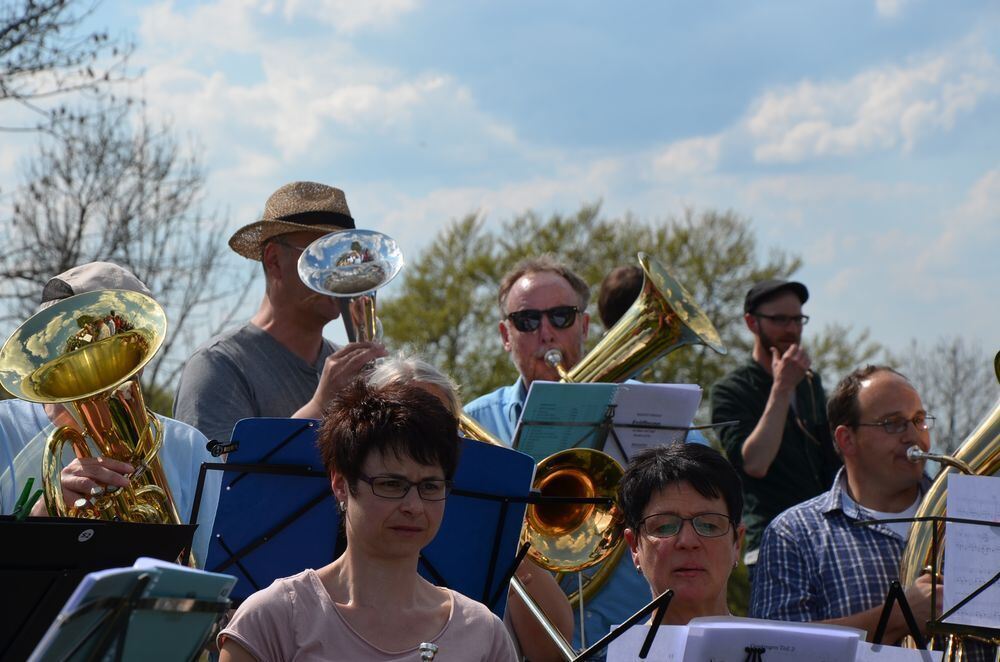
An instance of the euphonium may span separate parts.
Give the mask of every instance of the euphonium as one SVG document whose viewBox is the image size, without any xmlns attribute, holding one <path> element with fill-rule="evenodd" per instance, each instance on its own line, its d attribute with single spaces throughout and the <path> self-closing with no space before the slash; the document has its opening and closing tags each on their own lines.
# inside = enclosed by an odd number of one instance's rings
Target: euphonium
<svg viewBox="0 0 1000 662">
<path fill-rule="evenodd" d="M 307 286 L 315 291 L 338 299 L 347 337 L 350 342 L 378 340 L 382 335 L 381 324 L 375 313 L 375 292 L 392 280 L 404 266 L 404 259 L 396 241 L 387 235 L 372 230 L 346 230 L 325 235 L 314 241 L 302 251 L 298 263 L 299 277 Z"/>
<path fill-rule="evenodd" d="M 0 352 L 0 382 L 11 394 L 23 400 L 50 405 L 62 404 L 80 428 L 62 426 L 52 432 L 44 449 L 42 475 L 47 507 L 51 515 L 95 518 L 148 523 L 181 523 L 158 457 L 163 441 L 161 425 L 145 405 L 137 375 L 160 347 L 167 325 L 163 310 L 153 298 L 133 291 L 103 290 L 66 298 L 28 319 L 10 337 Z M 64 445 L 70 444 L 79 458 L 92 456 L 91 444 L 100 455 L 129 463 L 135 468 L 128 487 L 109 490 L 73 504 L 65 504 L 59 479 Z"/>
<path fill-rule="evenodd" d="M 1000 469 L 1000 399 L 990 412 L 963 442 L 953 456 L 943 458 L 931 455 L 928 459 L 937 459 L 948 466 L 941 471 L 929 489 L 916 513 L 915 517 L 942 516 L 946 515 L 947 479 L 958 471 L 980 475 L 996 475 Z M 934 527 L 938 527 L 939 540 L 943 541 L 945 528 L 944 523 L 926 522 L 914 522 L 911 526 L 909 537 L 901 558 L 900 569 L 900 582 L 905 587 L 913 583 L 932 562 L 932 544 Z M 949 636 L 945 648 L 945 662 L 963 660 L 965 644 L 962 637 Z M 994 361 L 995 371 L 1000 382 L 1000 351 Z M 939 568 L 944 545 L 938 551 L 939 558 L 934 559 Z M 913 642 L 907 637 L 908 646 Z"/>
</svg>

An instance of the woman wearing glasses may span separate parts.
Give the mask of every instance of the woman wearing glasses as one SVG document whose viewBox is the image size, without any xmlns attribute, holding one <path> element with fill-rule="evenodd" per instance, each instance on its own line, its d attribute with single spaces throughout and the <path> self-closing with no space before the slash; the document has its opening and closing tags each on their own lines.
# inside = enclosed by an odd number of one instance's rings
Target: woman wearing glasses
<svg viewBox="0 0 1000 662">
<path fill-rule="evenodd" d="M 438 660 L 514 661 L 513 647 L 500 620 L 482 605 L 452 591 L 431 585 L 416 573 L 419 554 L 438 532 L 459 453 L 456 420 L 438 398 L 415 385 L 397 384 L 375 387 L 358 380 L 336 397 L 320 430 L 318 444 L 345 522 L 347 543 L 345 554 L 328 566 L 275 581 L 272 585 L 248 598 L 219 636 L 222 661 L 349 660 L 403 661 L 421 659 L 421 644 L 431 644 L 438 649 Z"/>
<path fill-rule="evenodd" d="M 619 499 L 626 521 L 625 535 L 637 571 L 645 576 L 654 597 L 671 588 L 674 594 L 661 624 L 684 625 L 694 617 L 727 615 L 727 581 L 738 560 L 744 529 L 740 519 L 743 507 L 740 479 L 730 463 L 713 448 L 697 444 L 676 444 L 646 450 L 635 457 L 626 470 L 619 487 Z"/>
</svg>

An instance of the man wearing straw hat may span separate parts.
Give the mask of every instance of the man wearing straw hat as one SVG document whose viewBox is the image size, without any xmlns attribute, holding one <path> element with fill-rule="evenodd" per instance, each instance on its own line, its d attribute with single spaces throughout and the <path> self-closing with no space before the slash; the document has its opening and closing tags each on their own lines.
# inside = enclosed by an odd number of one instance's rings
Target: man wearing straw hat
<svg viewBox="0 0 1000 662">
<path fill-rule="evenodd" d="M 299 278 L 297 267 L 299 255 L 310 243 L 328 233 L 356 228 L 342 190 L 314 182 L 294 182 L 281 187 L 267 199 L 262 219 L 238 230 L 229 241 L 230 248 L 246 258 L 261 261 L 265 275 L 265 292 L 257 313 L 245 325 L 217 336 L 195 351 L 184 367 L 174 405 L 175 417 L 196 427 L 212 439 L 228 440 L 237 421 L 251 417 L 288 417 L 319 418 L 332 396 L 350 382 L 365 365 L 387 353 L 380 344 L 368 342 L 350 343 L 339 349 L 322 336 L 325 325 L 339 316 L 339 303 L 332 297 L 313 292 Z"/>
</svg>

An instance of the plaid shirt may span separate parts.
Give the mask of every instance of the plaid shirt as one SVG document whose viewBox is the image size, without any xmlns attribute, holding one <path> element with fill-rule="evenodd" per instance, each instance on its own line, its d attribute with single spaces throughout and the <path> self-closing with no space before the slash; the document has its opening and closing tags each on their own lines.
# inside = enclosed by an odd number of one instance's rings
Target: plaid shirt
<svg viewBox="0 0 1000 662">
<path fill-rule="evenodd" d="M 905 540 L 884 525 L 855 526 L 854 521 L 874 519 L 870 514 L 852 500 L 845 511 L 846 474 L 842 468 L 829 491 L 784 512 L 769 525 L 764 534 L 752 588 L 750 615 L 759 618 L 792 621 L 817 621 L 848 616 L 883 604 L 891 582 L 899 577 L 899 564 Z M 924 490 L 929 486 L 925 476 Z"/>
</svg>

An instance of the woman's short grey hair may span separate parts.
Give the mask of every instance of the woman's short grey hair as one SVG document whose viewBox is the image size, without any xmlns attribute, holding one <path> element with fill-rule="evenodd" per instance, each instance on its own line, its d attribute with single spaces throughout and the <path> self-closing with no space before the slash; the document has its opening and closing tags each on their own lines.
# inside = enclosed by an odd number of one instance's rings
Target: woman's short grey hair
<svg viewBox="0 0 1000 662">
<path fill-rule="evenodd" d="M 451 378 L 429 363 L 415 356 L 408 356 L 402 353 L 377 360 L 374 368 L 367 377 L 367 381 L 371 386 L 380 387 L 393 383 L 405 383 L 418 382 L 430 385 L 438 388 L 447 396 L 449 406 L 455 415 L 461 412 L 462 406 L 458 394 L 458 386 Z"/>
</svg>

